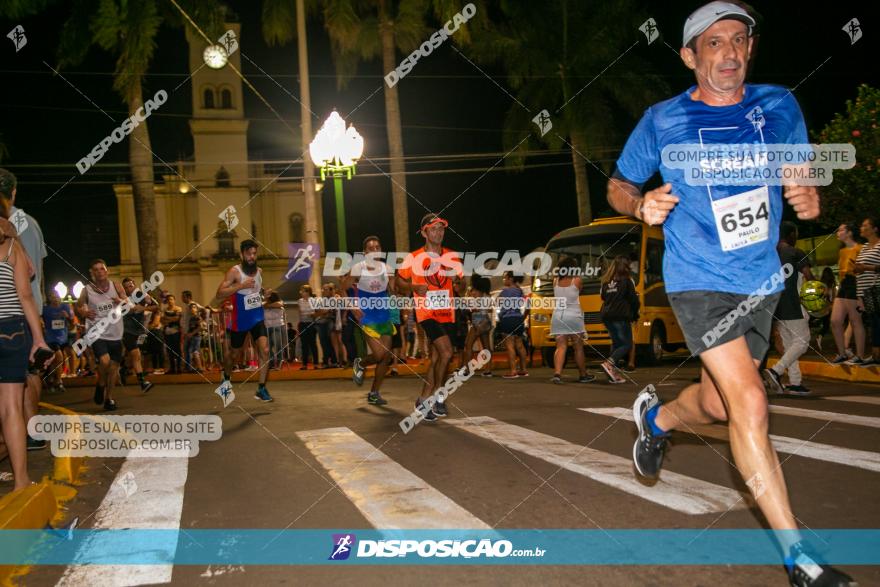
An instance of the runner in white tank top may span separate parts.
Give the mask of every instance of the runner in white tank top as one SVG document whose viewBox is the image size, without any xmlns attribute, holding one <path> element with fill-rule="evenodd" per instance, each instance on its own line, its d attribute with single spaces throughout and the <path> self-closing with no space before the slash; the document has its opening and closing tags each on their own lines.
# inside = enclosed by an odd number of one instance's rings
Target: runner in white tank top
<svg viewBox="0 0 880 587">
<path fill-rule="evenodd" d="M 86 318 L 86 326 L 88 332 L 100 319 L 108 317 L 111 311 L 117 304 L 120 300 L 116 289 L 116 285 L 112 280 L 108 280 L 109 288 L 105 291 L 100 291 L 90 284 L 85 288 L 88 309 L 96 314 L 96 318 Z M 114 323 L 109 323 L 102 333 L 99 338 L 106 341 L 117 341 L 122 339 L 123 326 L 122 319 Z"/>
<path fill-rule="evenodd" d="M 91 282 L 82 292 L 76 305 L 76 312 L 86 320 L 87 331 L 84 340 L 93 350 L 98 367 L 98 377 L 93 402 L 103 406 L 106 411 L 116 410 L 116 403 L 112 398 L 112 390 L 118 376 L 118 369 L 123 357 L 122 347 L 123 322 L 121 317 L 115 322 L 109 319 L 110 312 L 127 298 L 120 284 L 109 280 L 106 264 L 102 259 L 96 259 L 90 265 Z"/>
</svg>

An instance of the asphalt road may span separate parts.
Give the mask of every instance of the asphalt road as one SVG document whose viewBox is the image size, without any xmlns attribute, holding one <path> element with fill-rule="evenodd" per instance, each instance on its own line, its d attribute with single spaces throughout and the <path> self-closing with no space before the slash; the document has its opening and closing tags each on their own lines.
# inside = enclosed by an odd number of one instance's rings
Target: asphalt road
<svg viewBox="0 0 880 587">
<path fill-rule="evenodd" d="M 472 378 L 448 400 L 450 417 L 403 434 L 397 423 L 410 412 L 419 382 L 414 376 L 388 379 L 383 391 L 390 404 L 381 408 L 366 404 L 365 391 L 348 380 L 272 383 L 273 404 L 254 400 L 255 383 L 235 384 L 236 400 L 225 410 L 212 385 L 159 385 L 146 396 L 130 385 L 117 398 L 120 414 L 216 414 L 223 419 L 221 439 L 200 444 L 200 453 L 179 466 L 132 464 L 132 458 L 91 458 L 76 499 L 68 505 L 68 519 L 79 515 L 81 527 L 128 527 L 152 516 L 177 518 L 180 528 L 323 529 L 343 530 L 381 527 L 387 523 L 414 528 L 460 527 L 469 521 L 496 528 L 720 528 L 763 528 L 761 515 L 745 501 L 734 507 L 657 496 L 648 485 L 629 486 L 628 474 L 609 481 L 597 474 L 597 462 L 613 467 L 630 458 L 636 428 L 613 408 L 629 408 L 637 391 L 653 382 L 663 398 L 672 398 L 697 374 L 697 363 L 670 361 L 660 367 L 638 369 L 627 385 L 575 384 L 571 370 L 565 385 L 549 384 L 547 368 L 532 369 L 529 379 Z M 849 415 L 880 419 L 880 386 L 807 380 L 817 398 L 774 398 L 770 432 L 808 450 L 818 444 L 870 452 L 868 465 L 833 451 L 827 455 L 779 452 L 796 516 L 808 528 L 880 528 L 880 510 L 877 506 L 879 420 L 849 421 Z M 170 567 L 147 579 L 152 583 L 231 585 L 323 584 L 345 585 L 428 584 L 486 585 L 581 584 L 622 585 L 788 585 L 784 572 L 777 566 L 617 566 L 406 566 L 247 566 L 209 567 L 203 565 Z M 699 495 L 749 493 L 733 466 L 723 426 L 689 434 L 676 434 L 664 466 L 664 474 L 678 473 Z M 97 575 L 59 566 L 34 568 L 21 582 L 26 585 L 55 585 L 66 572 L 63 584 L 101 584 Z M 113 510 L 111 495 L 125 470 L 142 487 L 126 513 Z M 49 400 L 81 413 L 99 413 L 88 389 L 72 389 Z M 880 584 L 880 569 L 873 567 L 846 567 L 863 585 Z M 104 577 L 108 584 L 136 584 L 129 569 Z M 573 465 L 565 450 L 586 448 Z M 870 403 L 833 399 L 837 396 L 863 396 Z M 464 418 L 483 418 L 468 427 Z M 806 410 L 785 413 L 785 407 Z"/>
</svg>

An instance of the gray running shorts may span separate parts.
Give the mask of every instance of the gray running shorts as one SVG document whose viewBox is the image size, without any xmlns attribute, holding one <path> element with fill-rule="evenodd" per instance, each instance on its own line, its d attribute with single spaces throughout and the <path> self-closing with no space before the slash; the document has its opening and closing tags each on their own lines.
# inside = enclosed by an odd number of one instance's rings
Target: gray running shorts
<svg viewBox="0 0 880 587">
<path fill-rule="evenodd" d="M 669 301 L 684 334 L 688 349 L 695 355 L 745 335 L 747 345 L 753 358 L 761 361 L 769 348 L 773 314 L 781 294 L 777 293 L 766 296 L 737 294 L 711 291 L 688 291 L 668 294 Z"/>
</svg>

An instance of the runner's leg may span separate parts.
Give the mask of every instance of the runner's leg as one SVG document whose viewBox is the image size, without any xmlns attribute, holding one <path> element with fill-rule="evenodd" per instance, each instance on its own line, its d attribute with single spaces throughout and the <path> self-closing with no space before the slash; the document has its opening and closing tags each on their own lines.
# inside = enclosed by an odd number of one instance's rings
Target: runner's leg
<svg viewBox="0 0 880 587">
<path fill-rule="evenodd" d="M 431 361 L 428 370 L 431 375 L 423 388 L 423 392 L 421 397 L 422 401 L 428 397 L 445 382 L 448 366 L 451 360 L 453 352 L 451 341 L 448 336 L 441 336 L 432 343 Z"/>
<path fill-rule="evenodd" d="M 269 368 L 269 355 L 268 340 L 267 336 L 263 335 L 258 338 L 255 345 L 257 349 L 259 358 L 259 383 L 261 386 L 265 386 L 267 380 Z"/>
<path fill-rule="evenodd" d="M 365 337 L 376 367 L 373 380 L 371 387 L 371 393 L 379 393 L 381 385 L 389 368 L 390 351 L 389 350 L 391 343 L 391 336 L 384 335 L 377 339 L 369 336 Z"/>
<path fill-rule="evenodd" d="M 795 530 L 797 526 L 790 504 L 784 478 L 776 452 L 769 438 L 769 417 L 768 402 L 761 379 L 744 337 L 740 337 L 703 352 L 701 358 L 719 393 L 728 414 L 731 448 L 737 468 L 751 490 L 759 507 L 773 530 Z M 710 401 L 703 401 L 703 397 L 698 397 L 702 407 L 711 406 L 711 391 L 701 385 L 699 395 L 708 394 Z M 797 539 L 790 532 L 782 540 L 784 553 Z M 662 408 L 655 421 L 662 429 L 664 419 L 660 418 L 664 413 Z"/>
</svg>

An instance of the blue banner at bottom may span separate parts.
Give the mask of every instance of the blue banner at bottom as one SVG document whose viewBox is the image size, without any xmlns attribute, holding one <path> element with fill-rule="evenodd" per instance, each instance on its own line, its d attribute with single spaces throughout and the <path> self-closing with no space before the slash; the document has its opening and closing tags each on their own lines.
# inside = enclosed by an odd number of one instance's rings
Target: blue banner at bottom
<svg viewBox="0 0 880 587">
<path fill-rule="evenodd" d="M 880 565 L 880 529 L 773 532 L 764 530 L 710 530 L 686 529 L 664 530 L 518 530 L 510 529 L 488 530 L 286 530 L 224 529 L 198 530 L 131 530 L 90 530 L 0 531 L 0 565 L 152 565 L 159 564 L 192 565 L 381 565 L 393 564 L 523 565 L 775 565 L 784 562 L 780 543 L 790 544 L 802 538 L 829 564 L 854 565 Z"/>
</svg>

